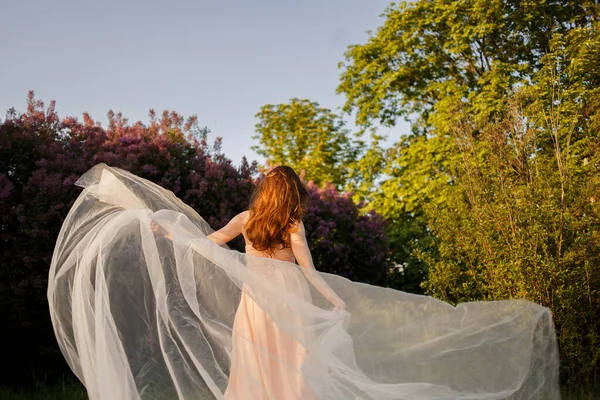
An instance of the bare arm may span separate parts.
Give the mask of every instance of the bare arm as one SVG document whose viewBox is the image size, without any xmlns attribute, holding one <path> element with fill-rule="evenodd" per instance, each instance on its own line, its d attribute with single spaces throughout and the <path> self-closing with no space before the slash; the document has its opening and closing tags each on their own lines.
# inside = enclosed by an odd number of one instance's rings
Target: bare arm
<svg viewBox="0 0 600 400">
<path fill-rule="evenodd" d="M 208 239 L 219 245 L 223 245 L 241 234 L 245 221 L 245 217 L 244 212 L 235 216 L 227 225 L 207 236 Z M 172 240 L 172 235 L 154 221 L 151 221 L 151 229 L 158 234 L 161 235 L 167 239 Z"/>
<path fill-rule="evenodd" d="M 345 304 L 341 298 L 339 297 L 316 270 L 314 266 L 311 254 L 306 239 L 304 224 L 300 221 L 297 231 L 291 234 L 291 247 L 299 266 L 306 277 L 321 294 L 333 304 L 336 308 L 343 309 L 345 308 Z"/>
<path fill-rule="evenodd" d="M 242 233 L 243 228 L 245 220 L 246 212 L 242 212 L 229 221 L 229 223 L 222 228 L 214 232 L 207 236 L 208 239 L 219 245 L 225 244 L 233 239 Z"/>
</svg>

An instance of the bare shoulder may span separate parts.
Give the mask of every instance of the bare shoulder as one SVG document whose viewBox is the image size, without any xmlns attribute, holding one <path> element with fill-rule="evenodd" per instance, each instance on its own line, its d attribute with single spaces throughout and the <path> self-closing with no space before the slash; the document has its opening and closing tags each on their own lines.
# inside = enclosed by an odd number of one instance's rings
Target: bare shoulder
<svg viewBox="0 0 600 400">
<path fill-rule="evenodd" d="M 244 224 L 248 221 L 250 214 L 249 210 L 246 210 L 236 215 L 234 218 L 240 222 Z"/>
</svg>

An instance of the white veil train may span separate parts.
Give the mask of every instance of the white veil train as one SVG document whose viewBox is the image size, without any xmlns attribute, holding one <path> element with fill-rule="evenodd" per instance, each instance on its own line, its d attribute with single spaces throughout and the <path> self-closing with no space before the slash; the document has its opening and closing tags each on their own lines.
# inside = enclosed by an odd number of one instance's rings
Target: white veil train
<svg viewBox="0 0 600 400">
<path fill-rule="evenodd" d="M 76 184 L 84 188 L 69 213 L 60 232 L 50 267 L 48 293 L 50 311 L 58 343 L 73 372 L 85 385 L 91 400 L 175 399 L 222 399 L 229 380 L 232 350 L 232 325 L 243 287 L 247 289 L 258 306 L 269 315 L 278 328 L 306 348 L 306 356 L 299 371 L 316 399 L 430 399 L 560 399 L 558 384 L 558 352 L 550 310 L 526 300 L 463 303 L 456 307 L 432 298 L 354 282 L 332 274 L 320 274 L 346 303 L 346 311 L 336 310 L 310 285 L 296 264 L 246 255 L 217 245 L 205 238 L 213 231 L 203 218 L 169 191 L 124 170 L 98 164 L 82 176 Z M 273 283 L 261 270 L 269 268 L 299 281 L 310 291 L 309 300 Z M 172 241 L 154 233 L 150 226 L 153 221 L 171 234 Z"/>
</svg>

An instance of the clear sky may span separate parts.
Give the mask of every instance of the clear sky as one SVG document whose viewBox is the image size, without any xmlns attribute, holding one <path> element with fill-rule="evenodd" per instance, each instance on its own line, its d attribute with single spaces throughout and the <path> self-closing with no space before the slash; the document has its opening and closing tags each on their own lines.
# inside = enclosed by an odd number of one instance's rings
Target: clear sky
<svg viewBox="0 0 600 400">
<path fill-rule="evenodd" d="M 185 116 L 198 115 L 200 124 L 208 126 L 212 132 L 210 139 L 222 135 L 224 152 L 237 165 L 244 154 L 250 159 L 263 160 L 252 151 L 255 116 L 261 105 L 285 102 L 294 97 L 310 99 L 334 110 L 343 104 L 343 97 L 335 95 L 340 71 L 337 67 L 348 45 L 362 43 L 368 39 L 367 30 L 374 30 L 384 22 L 380 15 L 388 4 L 388 0 L 250 0 L 246 1 L 190 0 L 185 1 L 121 0 L 86 1 L 82 0 L 39 0 L 17 1 L 1 0 L 0 40 L 2 51 L 0 66 L 0 112 L 2 116 L 11 107 L 24 111 L 27 91 L 33 89 L 37 98 L 45 101 L 56 100 L 58 114 L 80 117 L 85 110 L 105 126 L 107 110 L 121 111 L 132 122 L 139 120 L 148 122 L 148 110 L 173 110 Z M 405 128 L 401 125 L 392 132 L 386 132 L 395 140 Z"/>
</svg>

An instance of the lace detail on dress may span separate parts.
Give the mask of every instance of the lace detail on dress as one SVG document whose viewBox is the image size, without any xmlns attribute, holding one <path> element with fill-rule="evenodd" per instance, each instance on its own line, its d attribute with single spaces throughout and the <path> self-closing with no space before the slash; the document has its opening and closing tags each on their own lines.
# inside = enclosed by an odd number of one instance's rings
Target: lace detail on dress
<svg viewBox="0 0 600 400">
<path fill-rule="evenodd" d="M 264 257 L 256 257 L 261 259 L 253 262 L 252 258 L 249 259 L 249 263 L 248 268 L 253 272 L 257 274 L 266 278 L 272 282 L 276 282 L 276 271 L 277 267 L 273 263 L 272 259 Z"/>
</svg>

